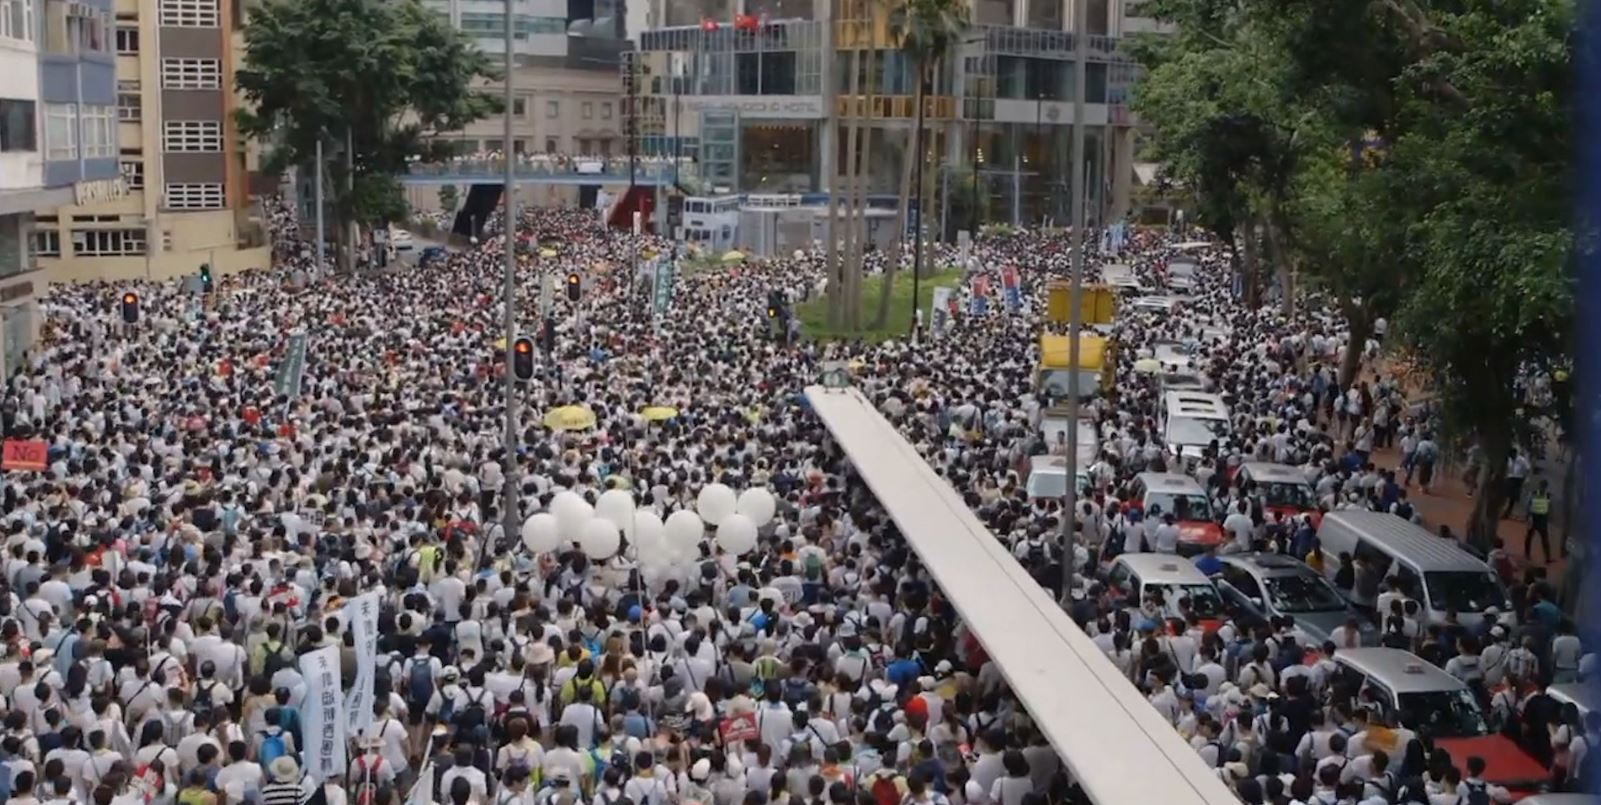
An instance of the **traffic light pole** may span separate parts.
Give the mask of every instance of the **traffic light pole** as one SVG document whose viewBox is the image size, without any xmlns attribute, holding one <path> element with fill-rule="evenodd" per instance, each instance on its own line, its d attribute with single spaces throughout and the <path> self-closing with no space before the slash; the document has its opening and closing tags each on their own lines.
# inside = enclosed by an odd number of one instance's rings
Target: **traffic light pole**
<svg viewBox="0 0 1601 805">
<path fill-rule="evenodd" d="M 1075 582 L 1074 548 L 1077 535 L 1076 517 L 1077 497 L 1078 438 L 1080 401 L 1079 389 L 1083 290 L 1083 275 L 1085 268 L 1085 252 L 1089 240 L 1085 232 L 1084 174 L 1087 35 L 1087 1 L 1075 0 L 1073 28 L 1075 71 L 1074 112 L 1071 142 L 1071 217 L 1071 269 L 1069 311 L 1069 366 L 1072 373 L 1068 398 L 1067 445 L 1067 480 L 1062 525 L 1063 570 L 1061 603 L 1064 608 L 1072 607 L 1071 593 Z"/>
<path fill-rule="evenodd" d="M 504 90 L 504 222 L 503 230 L 504 280 L 503 296 L 506 358 L 505 369 L 505 416 L 503 446 L 505 457 L 502 497 L 502 539 L 513 540 L 518 532 L 520 513 L 517 496 L 518 480 L 518 449 L 517 382 L 513 372 L 514 351 L 517 338 L 515 300 L 516 242 L 516 205 L 515 198 L 513 110 L 514 105 L 513 76 L 514 63 L 513 0 L 504 0 L 505 85 Z M 479 567 L 483 566 L 488 555 L 489 531 L 486 527 Z"/>
</svg>

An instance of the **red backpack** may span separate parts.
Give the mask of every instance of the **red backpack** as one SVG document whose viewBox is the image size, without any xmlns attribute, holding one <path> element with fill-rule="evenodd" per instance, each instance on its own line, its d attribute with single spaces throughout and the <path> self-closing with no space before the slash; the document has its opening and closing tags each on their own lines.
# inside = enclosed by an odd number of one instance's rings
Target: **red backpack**
<svg viewBox="0 0 1601 805">
<path fill-rule="evenodd" d="M 897 781 L 899 775 L 892 773 L 887 775 L 881 774 L 875 774 L 870 788 L 870 792 L 877 805 L 900 805 L 903 795 Z"/>
</svg>

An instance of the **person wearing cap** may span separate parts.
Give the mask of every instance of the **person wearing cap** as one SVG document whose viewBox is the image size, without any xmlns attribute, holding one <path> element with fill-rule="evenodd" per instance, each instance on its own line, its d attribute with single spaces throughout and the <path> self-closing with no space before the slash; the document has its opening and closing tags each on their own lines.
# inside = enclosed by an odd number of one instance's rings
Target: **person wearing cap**
<svg viewBox="0 0 1601 805">
<path fill-rule="evenodd" d="M 303 788 L 299 764 L 289 754 L 273 759 L 267 770 L 270 780 L 260 787 L 260 805 L 301 805 Z"/>
</svg>

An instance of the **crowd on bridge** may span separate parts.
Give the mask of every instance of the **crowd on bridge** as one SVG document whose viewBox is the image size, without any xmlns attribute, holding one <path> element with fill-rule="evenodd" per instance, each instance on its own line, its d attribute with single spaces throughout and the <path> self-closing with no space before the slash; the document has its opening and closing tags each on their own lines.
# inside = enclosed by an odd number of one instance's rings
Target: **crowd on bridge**
<svg viewBox="0 0 1601 805">
<path fill-rule="evenodd" d="M 1040 428 L 1052 406 L 1035 385 L 1046 281 L 1067 271 L 1067 238 L 1056 232 L 980 237 L 965 258 L 987 282 L 956 289 L 950 319 L 909 339 L 824 343 L 778 337 L 767 311 L 775 291 L 792 306 L 823 288 L 823 251 L 676 275 L 666 310 L 634 257 L 669 251 L 668 240 L 605 230 L 583 211 L 528 210 L 520 233 L 557 251 L 522 258 L 518 317 L 555 335 L 520 397 L 516 452 L 503 451 L 504 361 L 499 236 L 423 269 L 327 277 L 306 288 L 284 278 L 311 265 L 288 212 L 274 217 L 280 263 L 273 271 L 223 277 L 210 297 L 167 283 L 93 283 L 52 289 L 43 345 L 4 385 L 0 416 L 6 438 L 47 442 L 46 467 L 0 478 L 0 798 L 14 803 L 435 803 L 512 805 L 1039 805 L 1086 800 L 1070 759 L 1060 758 L 985 652 L 808 408 L 802 389 L 836 361 L 1041 583 L 1071 601 L 1070 614 L 1244 803 L 1478 805 L 1512 798 L 1481 756 L 1456 750 L 1338 671 L 1341 655 L 1365 645 L 1404 649 L 1466 683 L 1492 732 L 1538 763 L 1541 785 L 1570 790 L 1584 781 L 1598 722 L 1552 699 L 1546 686 L 1589 678 L 1594 659 L 1573 634 L 1542 571 L 1488 555 L 1507 588 L 1504 604 L 1435 624 L 1418 612 L 1419 589 L 1380 578 L 1368 557 L 1323 554 L 1314 521 L 1337 511 L 1370 510 L 1416 520 L 1440 451 L 1432 417 L 1314 295 L 1289 313 L 1239 303 L 1217 247 L 1181 253 L 1166 232 L 1138 232 L 1119 259 L 1159 290 L 1179 254 L 1195 254 L 1200 279 L 1175 308 L 1121 311 L 1111 330 L 1120 348 L 1110 391 L 1084 407 L 1096 437 L 1070 542 L 1062 542 L 1059 499 L 1028 494 L 1028 460 L 1062 451 Z M 1150 552 L 1213 574 L 1227 560 L 1273 553 L 1328 570 L 1333 584 L 1380 615 L 1373 631 L 1352 620 L 1315 637 L 1292 617 L 1266 617 L 1197 588 L 1170 600 L 1120 585 L 1115 570 Z M 1184 344 L 1194 374 L 1231 401 L 1232 417 L 1197 454 L 1172 453 L 1162 441 L 1159 377 L 1135 366 L 1170 343 Z M 1171 511 L 1138 501 L 1138 478 L 1154 471 L 1193 477 L 1225 540 L 1195 548 Z M 1250 461 L 1297 467 L 1317 497 L 1304 512 L 1280 516 L 1235 470 Z M 579 300 L 539 294 L 543 274 L 584 273 Z M 129 288 L 141 295 L 139 321 L 125 323 L 114 300 Z M 1345 351 L 1362 351 L 1364 372 L 1341 381 Z M 306 338 L 302 372 L 284 359 L 294 335 Z M 1004 298 L 1007 270 L 1020 275 L 1020 304 Z M 955 248 L 937 248 L 936 263 L 960 263 Z M 509 478 L 517 511 L 502 511 Z"/>
</svg>

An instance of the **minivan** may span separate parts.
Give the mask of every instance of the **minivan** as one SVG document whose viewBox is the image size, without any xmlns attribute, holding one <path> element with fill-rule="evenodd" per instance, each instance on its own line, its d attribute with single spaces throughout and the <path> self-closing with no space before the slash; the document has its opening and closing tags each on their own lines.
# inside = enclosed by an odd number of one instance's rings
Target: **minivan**
<svg viewBox="0 0 1601 805">
<path fill-rule="evenodd" d="M 1550 773 L 1511 739 L 1491 729 L 1475 695 L 1461 680 L 1407 651 L 1389 648 L 1338 649 L 1333 657 L 1337 669 L 1331 684 L 1357 694 L 1366 691 L 1386 715 L 1394 715 L 1398 723 L 1450 753 L 1458 764 L 1470 756 L 1480 756 L 1486 761 L 1485 780 L 1508 788 L 1525 791 L 1536 790 Z"/>
<path fill-rule="evenodd" d="M 1364 620 L 1326 579 L 1304 563 L 1290 557 L 1272 553 L 1248 552 L 1218 556 L 1218 570 L 1212 576 L 1226 601 L 1235 593 L 1241 600 L 1232 601 L 1236 606 L 1247 606 L 1265 620 L 1271 617 L 1290 617 L 1301 632 L 1315 645 L 1320 645 L 1353 618 L 1358 621 L 1359 639 L 1363 645 L 1377 644 L 1377 634 L 1371 623 Z"/>
<path fill-rule="evenodd" d="M 1161 514 L 1173 514 L 1180 533 L 1178 548 L 1181 554 L 1190 555 L 1220 544 L 1223 540 L 1223 531 L 1212 510 L 1209 498 L 1196 480 L 1190 476 L 1171 473 L 1144 472 L 1137 475 L 1131 485 L 1132 505 L 1148 516 L 1152 516 L 1153 510 L 1159 509 Z"/>
<path fill-rule="evenodd" d="M 1317 530 L 1326 572 L 1332 576 L 1337 572 L 1341 552 L 1368 563 L 1379 570 L 1376 579 L 1399 578 L 1401 591 L 1419 603 L 1429 623 L 1444 623 L 1448 609 L 1457 612 L 1459 623 L 1472 628 L 1478 624 L 1491 606 L 1503 614 L 1511 611 L 1506 591 L 1490 567 L 1451 541 L 1439 537 L 1401 517 L 1381 512 L 1348 510 L 1325 514 Z M 1354 605 L 1372 611 L 1379 590 L 1385 586 L 1382 581 L 1370 588 L 1347 591 Z"/>
<path fill-rule="evenodd" d="M 1045 455 L 1031 457 L 1028 477 L 1025 482 L 1025 490 L 1030 500 L 1044 499 L 1061 501 L 1065 496 L 1067 491 L 1067 462 L 1065 457 L 1060 456 Z M 1082 490 L 1090 483 L 1086 467 L 1094 460 L 1093 456 L 1080 455 L 1080 465 L 1075 474 L 1076 489 Z"/>
<path fill-rule="evenodd" d="M 1182 617 L 1178 600 L 1187 598 L 1189 611 L 1203 621 L 1203 628 L 1214 631 L 1225 616 L 1223 602 L 1211 580 L 1189 561 L 1172 555 L 1140 553 L 1119 555 L 1108 569 L 1106 580 L 1109 591 L 1127 608 L 1137 609 L 1154 590 L 1162 590 L 1166 617 Z"/>
</svg>

